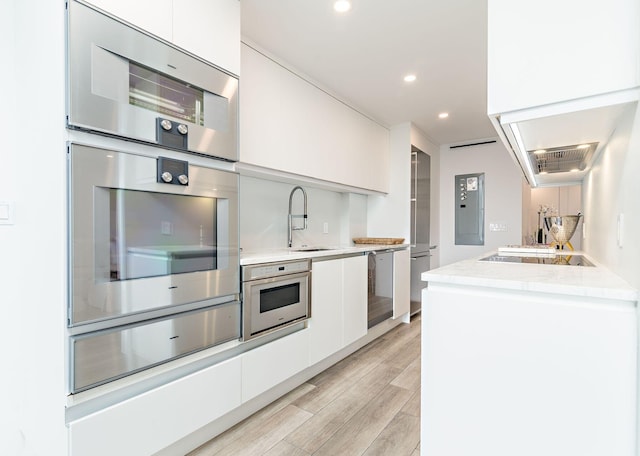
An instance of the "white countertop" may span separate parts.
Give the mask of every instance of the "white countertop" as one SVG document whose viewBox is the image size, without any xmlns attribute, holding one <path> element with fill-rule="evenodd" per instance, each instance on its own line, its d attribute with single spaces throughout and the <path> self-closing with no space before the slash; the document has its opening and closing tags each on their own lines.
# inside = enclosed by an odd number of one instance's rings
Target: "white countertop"
<svg viewBox="0 0 640 456">
<path fill-rule="evenodd" d="M 630 301 L 639 301 L 639 292 L 625 281 L 586 255 L 580 252 L 573 252 L 574 255 L 583 255 L 595 265 L 591 267 L 583 266 L 551 265 L 520 263 L 510 263 L 478 261 L 496 252 L 489 252 L 473 259 L 465 260 L 422 273 L 421 277 L 423 281 L 428 282 L 478 286 L 513 290 L 563 294 L 577 296 L 582 296 Z"/>
<path fill-rule="evenodd" d="M 355 254 L 372 251 L 389 250 L 400 250 L 408 248 L 410 244 L 395 244 L 391 245 L 369 244 L 360 244 L 353 246 L 321 246 L 329 250 L 309 251 L 295 251 L 302 247 L 287 248 L 245 252 L 241 252 L 240 262 L 241 266 L 263 263 L 302 259 Z M 309 249 L 315 248 L 313 246 L 303 247 Z"/>
</svg>

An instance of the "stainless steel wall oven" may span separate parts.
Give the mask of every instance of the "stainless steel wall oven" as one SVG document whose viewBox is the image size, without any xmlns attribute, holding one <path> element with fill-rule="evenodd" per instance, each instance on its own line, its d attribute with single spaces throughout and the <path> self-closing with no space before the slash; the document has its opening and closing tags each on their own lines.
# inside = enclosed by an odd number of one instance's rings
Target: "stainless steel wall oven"
<svg viewBox="0 0 640 456">
<path fill-rule="evenodd" d="M 78 391 L 211 345 L 240 337 L 238 218 L 238 177 L 235 173 L 193 165 L 186 161 L 159 156 L 151 157 L 71 143 L 69 150 L 69 163 L 70 295 L 68 317 L 71 339 L 72 391 Z"/>
<path fill-rule="evenodd" d="M 278 262 L 244 266 L 242 270 L 243 290 L 243 339 L 248 340 L 307 320 L 311 315 L 311 270 L 310 259 Z"/>
<path fill-rule="evenodd" d="M 168 148 L 197 153 L 233 161 L 237 161 L 238 96 L 238 79 L 212 65 L 146 33 L 130 26 L 86 5 L 72 0 L 69 4 L 67 35 L 68 55 L 68 94 L 67 119 L 69 128 L 87 130 L 145 142 Z"/>
</svg>

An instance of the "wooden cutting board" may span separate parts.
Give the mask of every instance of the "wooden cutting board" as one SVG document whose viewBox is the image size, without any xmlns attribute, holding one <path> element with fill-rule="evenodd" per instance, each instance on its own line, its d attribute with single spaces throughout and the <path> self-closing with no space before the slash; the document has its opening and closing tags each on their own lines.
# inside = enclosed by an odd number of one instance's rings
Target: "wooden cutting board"
<svg viewBox="0 0 640 456">
<path fill-rule="evenodd" d="M 404 242 L 404 238 L 382 238 L 365 237 L 361 238 L 353 238 L 353 242 L 356 244 L 375 244 L 384 245 L 401 244 Z"/>
</svg>

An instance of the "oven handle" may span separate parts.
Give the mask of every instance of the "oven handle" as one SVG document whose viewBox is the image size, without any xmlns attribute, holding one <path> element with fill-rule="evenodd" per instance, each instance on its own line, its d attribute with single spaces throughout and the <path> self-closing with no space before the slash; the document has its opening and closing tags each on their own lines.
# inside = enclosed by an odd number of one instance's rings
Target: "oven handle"
<svg viewBox="0 0 640 456">
<path fill-rule="evenodd" d="M 243 285 L 245 284 L 253 286 L 255 285 L 266 284 L 275 282 L 282 281 L 304 277 L 311 277 L 311 271 L 304 271 L 290 274 L 280 275 L 264 278 L 243 281 Z"/>
</svg>

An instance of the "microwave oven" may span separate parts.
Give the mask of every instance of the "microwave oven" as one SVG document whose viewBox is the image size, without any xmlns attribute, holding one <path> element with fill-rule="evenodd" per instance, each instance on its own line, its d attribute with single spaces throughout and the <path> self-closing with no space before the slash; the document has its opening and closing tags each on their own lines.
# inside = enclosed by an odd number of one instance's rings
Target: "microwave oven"
<svg viewBox="0 0 640 456">
<path fill-rule="evenodd" d="M 230 161 L 238 161 L 238 79 L 217 67 L 166 42 L 87 5 L 74 0 L 69 2 L 67 20 L 67 124 L 69 128 L 110 135 L 172 149 L 200 154 Z"/>
</svg>

